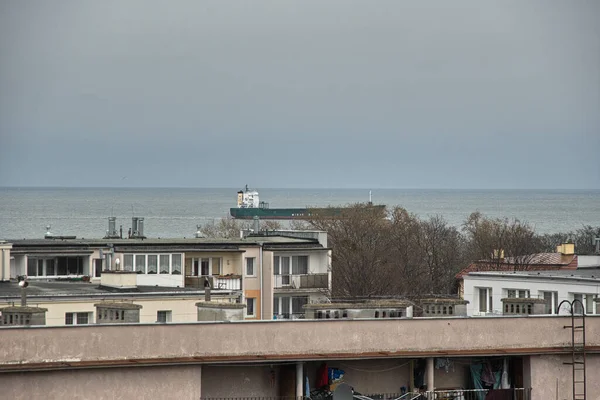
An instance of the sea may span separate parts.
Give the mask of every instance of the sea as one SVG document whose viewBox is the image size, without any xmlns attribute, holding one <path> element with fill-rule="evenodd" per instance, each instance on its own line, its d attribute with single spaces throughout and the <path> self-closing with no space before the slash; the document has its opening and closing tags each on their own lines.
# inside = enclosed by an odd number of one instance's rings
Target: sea
<svg viewBox="0 0 600 400">
<path fill-rule="evenodd" d="M 117 217 L 117 226 L 122 225 L 125 234 L 131 225 L 131 216 L 144 217 L 144 233 L 149 237 L 174 238 L 193 237 L 197 227 L 228 216 L 230 207 L 236 206 L 238 188 L 16 188 L 0 188 L 0 239 L 43 238 L 48 225 L 53 235 L 73 235 L 79 238 L 102 238 L 107 230 L 109 216 Z M 372 201 L 376 204 L 384 204 L 390 207 L 401 206 L 424 219 L 439 214 L 451 225 L 460 227 L 471 212 L 478 211 L 490 217 L 516 218 L 533 226 L 538 233 L 566 232 L 578 229 L 585 225 L 600 226 L 600 190 L 446 190 L 424 189 L 372 189 Z M 271 208 L 294 207 L 340 206 L 369 201 L 369 189 L 295 189 L 257 188 L 261 200 L 269 203 Z"/>
</svg>

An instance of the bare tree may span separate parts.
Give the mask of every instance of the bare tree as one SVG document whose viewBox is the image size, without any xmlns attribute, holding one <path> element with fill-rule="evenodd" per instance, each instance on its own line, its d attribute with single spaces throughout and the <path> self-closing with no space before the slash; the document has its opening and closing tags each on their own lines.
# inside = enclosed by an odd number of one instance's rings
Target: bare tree
<svg viewBox="0 0 600 400">
<path fill-rule="evenodd" d="M 395 287 L 400 294 L 415 295 L 421 293 L 426 290 L 426 285 L 421 285 L 422 281 L 422 275 L 419 267 L 421 260 L 419 254 L 420 246 L 419 239 L 421 232 L 420 221 L 416 215 L 408 213 L 404 208 L 395 207 L 390 214 L 390 254 L 393 260 L 394 266 L 394 271 Z"/>
<path fill-rule="evenodd" d="M 483 216 L 480 212 L 473 212 L 462 226 L 469 242 L 469 250 L 472 261 L 484 260 L 492 270 L 506 269 L 519 270 L 524 270 L 528 269 L 535 256 L 541 250 L 541 243 L 537 237 L 533 228 L 527 223 L 515 219 L 511 220 L 498 218 L 494 219 Z"/>
<path fill-rule="evenodd" d="M 552 252 L 556 251 L 556 246 L 563 243 L 574 243 L 576 253 L 580 255 L 588 255 L 595 254 L 596 250 L 595 245 L 595 238 L 600 238 L 600 226 L 595 227 L 588 225 L 584 225 L 583 227 L 575 231 L 557 233 L 549 234 L 545 234 L 539 237 L 544 252 Z"/>
<path fill-rule="evenodd" d="M 278 230 L 282 229 L 282 224 L 279 222 L 275 220 L 261 220 L 260 223 L 260 229 L 263 230 Z"/>
<path fill-rule="evenodd" d="M 215 221 L 215 220 L 205 224 L 201 229 L 201 231 L 207 238 L 221 238 L 226 239 L 235 238 L 239 238 L 241 230 L 249 229 L 252 223 L 247 221 L 241 223 L 239 220 L 227 217 L 225 217 Z"/>
<path fill-rule="evenodd" d="M 462 239 L 460 234 L 456 228 L 449 226 L 447 222 L 440 216 L 435 215 L 420 223 L 420 232 L 419 239 L 420 255 L 422 259 L 421 266 L 421 285 L 426 285 L 428 290 L 421 293 L 447 294 L 453 289 L 453 276 L 461 269 L 463 260 L 461 252 L 462 243 Z"/>
<path fill-rule="evenodd" d="M 388 255 L 389 245 L 389 223 L 384 217 L 384 210 L 378 209 L 361 203 L 347 206 L 339 216 L 331 217 L 332 212 L 312 213 L 312 217 L 307 221 L 311 228 L 328 231 L 328 243 L 333 248 L 332 261 L 332 284 L 334 297 L 349 297 L 353 298 L 377 296 L 391 294 L 393 286 L 393 266 Z"/>
</svg>

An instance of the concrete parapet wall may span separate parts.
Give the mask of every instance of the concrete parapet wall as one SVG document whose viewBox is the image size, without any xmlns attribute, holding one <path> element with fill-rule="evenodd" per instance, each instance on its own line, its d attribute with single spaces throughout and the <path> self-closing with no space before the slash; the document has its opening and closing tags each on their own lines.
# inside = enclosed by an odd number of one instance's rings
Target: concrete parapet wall
<svg viewBox="0 0 600 400">
<path fill-rule="evenodd" d="M 11 346 L 0 346 L 0 370 L 93 366 L 142 365 L 146 364 L 198 362 L 288 360 L 377 357 L 412 357 L 456 355 L 542 354 L 563 353 L 569 350 L 571 333 L 562 326 L 570 324 L 570 317 L 530 317 L 412 319 L 400 320 L 371 320 L 273 321 L 148 325 L 144 324 L 64 327 L 1 328 L 2 341 Z M 600 332 L 600 317 L 587 317 L 586 325 L 589 332 Z M 600 351 L 600 335 L 589 334 L 587 344 L 591 351 Z"/>
</svg>

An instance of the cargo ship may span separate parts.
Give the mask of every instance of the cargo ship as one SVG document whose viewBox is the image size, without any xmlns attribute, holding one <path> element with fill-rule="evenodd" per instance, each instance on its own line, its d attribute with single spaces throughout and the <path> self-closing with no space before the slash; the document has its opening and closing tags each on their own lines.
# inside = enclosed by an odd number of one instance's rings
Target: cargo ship
<svg viewBox="0 0 600 400">
<path fill-rule="evenodd" d="M 287 220 L 294 219 L 308 219 L 318 215 L 320 217 L 335 217 L 341 215 L 345 207 L 341 207 L 311 208 L 307 207 L 303 208 L 270 208 L 268 203 L 259 200 L 259 193 L 255 190 L 250 190 L 246 184 L 245 189 L 237 192 L 237 207 L 230 209 L 230 215 L 235 219 L 254 219 L 256 216 L 260 219 L 283 219 Z M 385 209 L 385 205 L 372 205 L 371 200 L 371 192 L 369 192 L 369 205 L 379 209 L 383 212 Z"/>
</svg>

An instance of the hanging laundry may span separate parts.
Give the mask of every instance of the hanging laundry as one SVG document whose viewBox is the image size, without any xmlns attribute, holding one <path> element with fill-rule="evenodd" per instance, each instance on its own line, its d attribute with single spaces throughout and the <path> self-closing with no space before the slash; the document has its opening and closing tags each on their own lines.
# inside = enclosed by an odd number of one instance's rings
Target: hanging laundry
<svg viewBox="0 0 600 400">
<path fill-rule="evenodd" d="M 326 363 L 322 363 L 317 372 L 316 387 L 319 389 L 326 387 L 330 384 L 329 383 L 328 368 Z"/>
<path fill-rule="evenodd" d="M 435 361 L 435 365 L 436 369 L 444 369 L 446 373 L 449 373 L 450 369 L 454 372 L 454 362 L 448 358 L 436 358 Z"/>
</svg>

